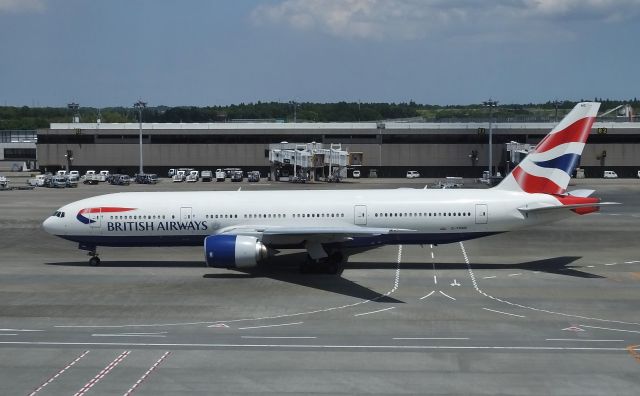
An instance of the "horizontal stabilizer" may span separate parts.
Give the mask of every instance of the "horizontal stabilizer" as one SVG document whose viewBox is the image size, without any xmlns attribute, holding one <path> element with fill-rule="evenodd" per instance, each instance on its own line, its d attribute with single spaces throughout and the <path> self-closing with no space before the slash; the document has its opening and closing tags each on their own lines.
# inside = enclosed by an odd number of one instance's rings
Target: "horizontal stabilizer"
<svg viewBox="0 0 640 396">
<path fill-rule="evenodd" d="M 596 190 L 584 189 L 578 189 L 580 190 L 576 190 L 570 191 L 569 190 L 568 195 L 576 197 L 588 197 L 594 193 L 595 191 Z"/>
<path fill-rule="evenodd" d="M 621 203 L 615 202 L 597 202 L 595 203 L 576 204 L 564 205 L 529 205 L 525 207 L 518 208 L 518 210 L 524 213 L 538 213 L 547 211 L 551 211 L 567 209 L 570 210 L 584 208 L 588 208 L 599 207 L 607 205 L 617 205 Z"/>
</svg>

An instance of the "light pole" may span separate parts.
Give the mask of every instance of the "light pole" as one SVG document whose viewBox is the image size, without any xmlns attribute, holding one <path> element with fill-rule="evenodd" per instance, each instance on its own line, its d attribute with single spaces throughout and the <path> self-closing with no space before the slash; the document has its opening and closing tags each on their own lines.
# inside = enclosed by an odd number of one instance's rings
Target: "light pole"
<svg viewBox="0 0 640 396">
<path fill-rule="evenodd" d="M 294 123 L 297 123 L 297 111 L 298 103 L 294 101 L 289 101 L 289 104 L 293 106 L 294 114 Z"/>
<path fill-rule="evenodd" d="M 142 110 L 146 107 L 147 103 L 140 100 L 134 104 L 134 108 L 138 109 L 139 121 L 139 174 L 142 175 L 143 173 L 143 148 L 142 143 L 143 145 L 142 130 Z"/>
<path fill-rule="evenodd" d="M 79 110 L 79 104 L 74 102 L 67 104 L 68 108 L 72 111 L 72 123 L 79 123 L 80 119 Z"/>
<path fill-rule="evenodd" d="M 490 179 L 493 175 L 492 168 L 492 129 L 493 113 L 493 109 L 498 106 L 498 101 L 495 101 L 490 98 L 489 100 L 483 102 L 483 105 L 490 108 L 489 129 L 489 149 L 488 147 L 489 152 L 488 169 Z"/>
</svg>

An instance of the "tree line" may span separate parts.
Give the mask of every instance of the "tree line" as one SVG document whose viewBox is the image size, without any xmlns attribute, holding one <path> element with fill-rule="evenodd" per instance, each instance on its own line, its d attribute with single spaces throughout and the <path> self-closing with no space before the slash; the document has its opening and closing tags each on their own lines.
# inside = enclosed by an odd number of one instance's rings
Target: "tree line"
<svg viewBox="0 0 640 396">
<path fill-rule="evenodd" d="M 165 106 L 149 107 L 143 110 L 143 122 L 172 123 L 255 121 L 288 122 L 349 122 L 392 120 L 412 120 L 439 121 L 451 119 L 475 119 L 488 118 L 488 109 L 481 104 L 443 106 L 439 105 L 418 104 L 411 101 L 407 103 L 366 103 L 352 102 L 320 103 L 302 102 L 298 103 L 268 102 L 245 103 L 222 106 L 181 106 L 171 107 Z M 35 129 L 48 128 L 50 123 L 70 122 L 72 118 L 72 111 L 65 107 L 27 107 L 0 106 L 0 130 L 15 129 Z M 571 101 L 549 101 L 544 103 L 514 104 L 500 104 L 494 110 L 494 117 L 499 118 L 550 116 L 558 111 L 561 115 L 572 108 L 577 102 Z M 107 123 L 138 122 L 138 111 L 129 107 L 112 107 L 99 109 L 91 107 L 82 107 L 78 110 L 81 122 L 96 122 L 99 113 L 101 121 Z M 638 110 L 640 103 L 637 98 L 630 100 L 614 100 L 595 98 L 603 103 L 601 111 L 626 103 Z"/>
</svg>

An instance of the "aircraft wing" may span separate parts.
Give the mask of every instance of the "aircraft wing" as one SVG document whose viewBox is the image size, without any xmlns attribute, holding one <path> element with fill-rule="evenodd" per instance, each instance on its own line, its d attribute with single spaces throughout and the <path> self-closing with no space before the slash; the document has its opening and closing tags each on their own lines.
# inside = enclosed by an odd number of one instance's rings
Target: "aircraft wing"
<svg viewBox="0 0 640 396">
<path fill-rule="evenodd" d="M 327 256 L 326 252 L 323 247 L 324 244 L 347 242 L 352 240 L 357 237 L 364 237 L 398 233 L 409 233 L 415 231 L 410 229 L 380 228 L 353 225 L 355 226 L 333 227 L 302 227 L 280 226 L 249 226 L 231 227 L 221 230 L 216 234 L 252 236 L 258 238 L 263 243 L 268 246 L 303 246 L 312 258 L 317 259 L 322 258 Z"/>
<path fill-rule="evenodd" d="M 415 232 L 415 230 L 408 229 L 386 228 L 380 228 L 360 226 L 330 227 L 301 227 L 279 226 L 241 226 L 239 227 L 230 227 L 219 230 L 216 234 L 237 235 L 244 235 L 255 236 L 256 234 L 267 237 L 267 236 L 278 237 L 276 236 L 291 237 L 299 236 L 305 239 L 314 236 L 320 237 L 323 236 L 334 236 L 343 238 L 369 236 L 373 236 L 396 233 L 402 233 Z"/>
</svg>

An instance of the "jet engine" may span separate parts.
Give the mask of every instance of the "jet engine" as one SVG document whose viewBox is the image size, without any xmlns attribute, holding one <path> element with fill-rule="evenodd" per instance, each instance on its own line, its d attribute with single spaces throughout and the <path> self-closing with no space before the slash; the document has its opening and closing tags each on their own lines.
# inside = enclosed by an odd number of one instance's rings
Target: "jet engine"
<svg viewBox="0 0 640 396">
<path fill-rule="evenodd" d="M 247 236 L 225 235 L 213 235 L 205 238 L 204 245 L 205 258 L 207 266 L 218 268 L 249 268 L 257 266 L 258 262 L 268 257 L 268 250 L 266 246 L 255 237 Z"/>
</svg>

